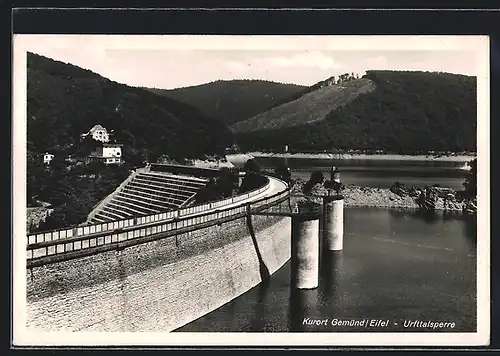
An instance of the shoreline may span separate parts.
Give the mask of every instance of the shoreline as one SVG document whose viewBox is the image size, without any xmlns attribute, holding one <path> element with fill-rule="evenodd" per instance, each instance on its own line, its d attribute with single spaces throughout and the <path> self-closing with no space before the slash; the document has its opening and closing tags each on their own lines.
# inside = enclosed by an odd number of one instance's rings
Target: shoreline
<svg viewBox="0 0 500 356">
<path fill-rule="evenodd" d="M 421 208 L 417 203 L 415 198 L 407 195 L 403 196 L 397 194 L 387 188 L 382 188 L 366 187 L 354 185 L 345 185 L 343 190 L 339 193 L 344 197 L 344 207 L 355 207 L 378 208 L 405 210 L 420 210 Z M 293 199 L 296 201 L 305 200 L 320 203 L 322 199 L 318 196 L 324 196 L 328 195 L 327 190 L 320 185 L 313 187 L 311 194 L 319 197 L 298 197 L 302 194 L 302 187 L 306 180 L 298 179 L 293 179 L 291 192 L 295 195 Z M 469 206 L 470 202 L 466 201 L 459 201 L 455 199 L 446 200 L 441 197 L 437 197 L 435 205 L 435 212 L 445 212 L 464 213 Z"/>
<path fill-rule="evenodd" d="M 411 155 L 389 154 L 385 154 L 377 153 L 373 154 L 355 153 L 269 153 L 256 151 L 246 153 L 246 155 L 256 158 L 280 158 L 303 159 L 326 159 L 349 160 L 386 160 L 417 161 L 458 162 L 465 163 L 477 158 L 477 154 L 466 154 L 462 153 L 458 154 L 445 154 Z"/>
</svg>

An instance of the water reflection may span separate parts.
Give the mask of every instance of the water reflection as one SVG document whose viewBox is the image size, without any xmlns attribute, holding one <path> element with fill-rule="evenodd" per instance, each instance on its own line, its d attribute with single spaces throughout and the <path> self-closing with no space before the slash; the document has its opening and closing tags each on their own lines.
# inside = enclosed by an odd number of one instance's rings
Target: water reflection
<svg viewBox="0 0 500 356">
<path fill-rule="evenodd" d="M 464 220 L 464 216 L 462 212 L 456 211 L 444 211 L 442 214 L 443 219 L 444 221 L 459 220 Z"/>
<path fill-rule="evenodd" d="M 266 317 L 265 319 L 266 311 L 266 295 L 268 296 L 267 289 L 268 291 L 270 283 L 268 279 L 264 280 L 255 288 L 256 292 L 256 300 L 254 308 L 250 322 L 250 331 L 261 331 L 265 329 L 265 323 Z"/>
<path fill-rule="evenodd" d="M 341 167 L 343 184 L 385 188 L 389 188 L 394 182 L 399 181 L 408 186 L 417 186 L 422 187 L 429 185 L 438 184 L 443 187 L 447 187 L 455 189 L 462 189 L 464 180 L 468 172 L 459 168 L 464 164 L 461 162 L 439 162 L 388 160 L 375 161 L 371 160 L 336 160 L 298 159 L 294 158 L 289 160 L 289 166 L 292 171 L 292 178 L 309 179 L 311 172 L 318 170 L 326 171 L 330 169 L 332 165 Z M 258 157 L 256 159 L 263 169 L 274 169 L 282 160 L 282 158 L 266 158 Z"/>
<path fill-rule="evenodd" d="M 422 175 L 427 171 L 434 169 L 439 169 L 445 171 L 453 170 L 458 174 L 464 175 L 466 173 L 459 168 L 463 166 L 463 162 L 451 161 L 412 160 L 404 159 L 380 159 L 376 160 L 370 159 L 340 159 L 330 158 L 326 159 L 314 158 L 301 158 L 265 157 L 256 157 L 255 160 L 263 167 L 275 167 L 276 165 L 285 163 L 292 168 L 306 168 L 310 169 L 319 168 L 330 168 L 332 165 L 344 167 L 351 169 L 362 169 L 370 171 L 382 170 L 384 168 L 389 168 L 392 170 L 411 170 L 418 174 Z"/>
<path fill-rule="evenodd" d="M 390 216 L 396 219 L 404 219 L 413 218 L 424 222 L 431 225 L 435 224 L 440 221 L 449 220 L 462 219 L 462 214 L 452 213 L 454 212 L 436 211 L 429 211 L 417 209 L 403 209 L 401 210 L 389 209 Z"/>
<path fill-rule="evenodd" d="M 341 278 L 343 267 L 343 251 L 329 251 L 327 250 L 322 253 L 321 260 L 320 269 L 319 298 L 318 303 L 322 310 L 328 310 L 328 314 L 336 315 L 338 307 L 338 302 L 341 296 Z"/>
<path fill-rule="evenodd" d="M 388 209 L 389 213 L 389 214 L 392 218 L 399 219 L 407 219 L 410 214 L 416 211 L 417 210 L 403 209 Z"/>
<path fill-rule="evenodd" d="M 464 217 L 464 233 L 466 242 L 471 249 L 471 250 L 476 251 L 477 247 L 477 216 L 475 215 L 471 216 L 467 215 L 465 216 Z"/>
<path fill-rule="evenodd" d="M 402 219 L 415 218 L 430 224 L 434 224 L 438 221 L 454 221 L 452 220 L 461 221 L 468 221 L 475 218 L 473 216 L 464 214 L 460 211 L 428 211 L 417 209 L 390 209 L 389 212 L 391 217 L 398 219 Z"/>
<path fill-rule="evenodd" d="M 289 305 L 289 330 L 293 332 L 302 331 L 307 331 L 307 326 L 304 322 L 304 318 L 313 318 L 318 317 L 318 289 L 305 290 L 301 290 L 294 288 L 290 288 Z"/>
<path fill-rule="evenodd" d="M 313 290 L 298 290 L 290 287 L 291 272 L 290 261 L 268 279 L 268 283 L 260 285 L 213 312 L 183 327 L 178 331 L 266 331 L 283 332 L 342 331 L 304 324 L 304 318 L 370 318 L 374 319 L 387 318 L 412 320 L 438 317 L 457 321 L 456 331 L 470 331 L 474 328 L 476 304 L 476 217 L 453 214 L 431 216 L 414 211 L 394 211 L 381 209 L 352 208 L 346 209 L 345 222 L 344 250 L 334 252 L 323 249 L 320 264 L 318 288 Z"/>
<path fill-rule="evenodd" d="M 322 254 L 320 264 L 320 285 L 323 290 L 323 294 L 330 296 L 331 295 L 333 299 L 339 283 L 340 278 L 340 274 L 342 266 L 343 255 L 342 251 L 331 251 L 325 250 Z"/>
<path fill-rule="evenodd" d="M 435 224 L 439 221 L 441 220 L 440 214 L 436 212 L 433 211 L 417 210 L 413 212 L 412 213 L 412 217 L 419 219 L 427 223 L 428 224 Z"/>
</svg>

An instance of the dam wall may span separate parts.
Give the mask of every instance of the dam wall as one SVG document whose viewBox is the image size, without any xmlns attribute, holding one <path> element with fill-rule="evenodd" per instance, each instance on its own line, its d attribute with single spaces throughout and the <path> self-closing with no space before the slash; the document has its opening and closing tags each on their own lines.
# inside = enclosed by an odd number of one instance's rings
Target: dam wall
<svg viewBox="0 0 500 356">
<path fill-rule="evenodd" d="M 253 216 L 235 220 L 176 236 L 172 236 L 120 250 L 114 250 L 72 260 L 27 269 L 27 327 L 34 331 L 102 331 L 125 332 L 165 332 L 174 330 L 216 309 L 247 291 L 276 271 L 290 259 L 290 240 L 291 224 L 290 217 L 274 216 Z M 281 203 L 282 207 L 288 206 L 286 201 Z"/>
</svg>

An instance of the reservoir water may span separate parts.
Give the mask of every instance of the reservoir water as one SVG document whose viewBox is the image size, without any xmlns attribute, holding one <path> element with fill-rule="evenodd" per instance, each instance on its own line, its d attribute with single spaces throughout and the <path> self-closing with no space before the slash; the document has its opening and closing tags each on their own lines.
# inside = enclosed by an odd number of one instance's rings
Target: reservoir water
<svg viewBox="0 0 500 356">
<path fill-rule="evenodd" d="M 184 326 L 176 331 L 197 332 L 275 332 L 297 331 L 312 332 L 342 332 L 367 331 L 378 332 L 413 331 L 476 332 L 476 220 L 458 215 L 425 215 L 411 211 L 400 211 L 371 208 L 345 208 L 345 223 L 344 248 L 341 252 L 322 252 L 319 287 L 313 290 L 294 291 L 290 287 L 290 261 L 265 282 L 214 311 Z M 447 326 L 434 329 L 414 323 L 410 326 L 409 322 L 443 322 Z M 342 323 L 354 323 L 358 325 L 338 325 Z M 308 325 L 312 322 L 320 325 Z"/>
<path fill-rule="evenodd" d="M 216 310 L 184 326 L 176 331 L 196 332 L 201 331 L 228 332 L 283 332 L 288 331 L 323 332 L 340 332 L 371 331 L 381 332 L 413 331 L 476 332 L 477 295 L 476 286 L 476 219 L 460 215 L 434 214 L 429 215 L 413 211 L 402 211 L 372 208 L 345 208 L 344 249 L 340 252 L 322 252 L 319 288 L 306 291 L 295 291 L 290 288 L 290 261 L 265 282 Z M 408 186 L 438 185 L 460 190 L 468 172 L 462 169 L 463 162 L 438 162 L 402 160 L 360 160 L 288 159 L 271 157 L 255 159 L 263 169 L 273 169 L 280 163 L 286 162 L 291 169 L 293 178 L 309 179 L 311 171 L 322 170 L 326 175 L 331 166 L 339 167 L 343 184 L 387 188 L 397 181 Z M 424 326 L 418 321 L 449 323 L 436 330 Z"/>
<path fill-rule="evenodd" d="M 409 187 L 414 186 L 422 187 L 437 184 L 442 187 L 463 190 L 463 184 L 467 171 L 462 169 L 463 162 L 430 161 L 398 160 L 372 160 L 352 159 L 348 160 L 295 158 L 291 159 L 272 157 L 256 157 L 256 161 L 265 169 L 273 169 L 280 163 L 287 163 L 291 170 L 292 178 L 300 178 L 308 180 L 312 171 L 321 170 L 326 174 L 332 166 L 338 167 L 341 173 L 342 182 L 347 185 L 353 185 L 382 188 L 389 188 L 397 181 Z"/>
</svg>

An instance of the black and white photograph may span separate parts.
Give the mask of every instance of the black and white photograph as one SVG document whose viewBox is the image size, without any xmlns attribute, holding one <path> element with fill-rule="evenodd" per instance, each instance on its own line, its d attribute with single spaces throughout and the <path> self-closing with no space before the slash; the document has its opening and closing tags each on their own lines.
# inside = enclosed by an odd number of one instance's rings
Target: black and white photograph
<svg viewBox="0 0 500 356">
<path fill-rule="evenodd" d="M 489 40 L 487 36 L 394 36 L 96 35 L 21 35 L 13 37 L 14 277 L 14 339 L 21 345 L 252 345 L 350 345 L 469 346 L 488 345 L 490 334 Z"/>
</svg>

